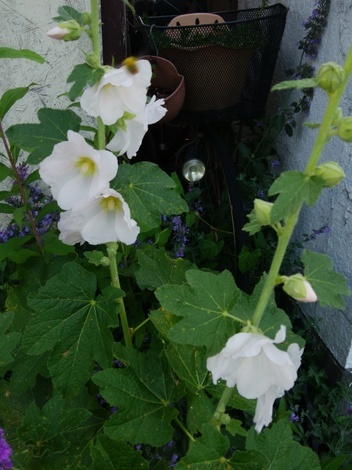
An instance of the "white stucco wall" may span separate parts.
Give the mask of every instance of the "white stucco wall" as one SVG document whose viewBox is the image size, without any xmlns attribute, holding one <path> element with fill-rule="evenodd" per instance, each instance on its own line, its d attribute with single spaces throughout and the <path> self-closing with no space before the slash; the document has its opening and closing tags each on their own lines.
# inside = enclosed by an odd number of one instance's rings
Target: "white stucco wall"
<svg viewBox="0 0 352 470">
<path fill-rule="evenodd" d="M 1 95 L 6 89 L 22 86 L 26 86 L 32 82 L 37 83 L 23 100 L 18 102 L 5 118 L 5 126 L 17 122 L 37 122 L 36 111 L 43 107 L 64 107 L 70 103 L 65 97 L 57 97 L 68 90 L 66 80 L 74 64 L 84 62 L 83 50 L 89 50 L 89 41 L 86 35 L 77 41 L 67 43 L 50 39 L 46 36 L 46 32 L 55 25 L 52 18 L 56 16 L 58 7 L 64 5 L 69 5 L 80 11 L 89 10 L 89 0 L 0 0 L 0 45 L 10 47 L 22 49 L 30 49 L 42 55 L 47 62 L 42 64 L 23 59 L 19 60 L 1 60 L 0 89 Z"/>
<path fill-rule="evenodd" d="M 344 169 L 347 177 L 336 188 L 325 190 L 317 205 L 303 210 L 294 238 L 302 241 L 302 234 L 309 234 L 325 225 L 332 229 L 329 234 L 319 235 L 316 239 L 306 244 L 307 249 L 330 255 L 333 261 L 335 270 L 343 274 L 347 279 L 348 287 L 352 289 L 352 271 L 351 267 L 352 255 L 352 144 L 347 144 L 335 137 L 330 140 L 323 152 L 321 162 L 335 159 Z M 346 299 L 347 306 L 344 312 L 324 307 L 323 309 L 319 304 L 303 305 L 303 311 L 314 319 L 321 337 L 339 363 L 346 368 L 352 368 L 352 296 Z M 334 61 L 343 64 L 348 50 L 352 43 L 352 3 L 341 0 L 332 0 L 327 27 L 323 36 L 317 59 L 313 64 L 318 69 L 323 62 Z M 301 126 L 303 121 L 320 122 L 327 101 L 325 93 L 320 90 L 316 91 L 309 116 L 302 116 L 298 121 L 298 127 L 291 139 L 282 133 L 279 139 L 279 148 L 284 169 L 304 169 L 317 132 Z M 303 23 L 310 15 L 314 7 L 315 0 L 284 0 L 282 3 L 289 7 L 286 29 L 282 42 L 278 66 L 277 78 L 285 79 L 284 70 L 298 64 L 301 52 L 297 48 L 296 44 L 304 35 Z M 352 113 L 352 81 L 348 86 L 341 104 L 345 116 Z M 277 99 L 284 99 L 284 95 Z"/>
</svg>

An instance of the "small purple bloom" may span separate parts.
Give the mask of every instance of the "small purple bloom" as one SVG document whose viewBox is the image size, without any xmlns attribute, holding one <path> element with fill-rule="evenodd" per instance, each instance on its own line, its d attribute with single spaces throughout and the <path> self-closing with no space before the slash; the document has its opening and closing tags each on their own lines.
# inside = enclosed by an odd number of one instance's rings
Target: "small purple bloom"
<svg viewBox="0 0 352 470">
<path fill-rule="evenodd" d="M 290 418 L 289 418 L 291 422 L 299 422 L 300 420 L 299 416 L 295 413 L 293 412 L 290 416 Z"/>
<path fill-rule="evenodd" d="M 0 428 L 0 470 L 7 470 L 12 469 L 13 465 L 11 458 L 12 450 L 6 440 L 4 432 L 2 428 Z"/>
</svg>

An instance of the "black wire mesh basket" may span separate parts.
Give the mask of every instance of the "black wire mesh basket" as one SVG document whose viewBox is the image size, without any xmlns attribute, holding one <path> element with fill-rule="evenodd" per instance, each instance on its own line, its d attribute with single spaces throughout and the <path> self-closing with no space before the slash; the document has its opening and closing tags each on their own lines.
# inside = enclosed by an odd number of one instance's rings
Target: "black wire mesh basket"
<svg viewBox="0 0 352 470">
<path fill-rule="evenodd" d="M 139 18 L 139 22 L 147 52 L 164 57 L 175 65 L 179 73 L 185 76 L 186 96 L 182 111 L 197 115 L 205 113 L 213 119 L 219 115 L 233 119 L 259 118 L 263 116 L 273 76 L 288 9 L 280 3 L 267 7 L 232 11 L 216 12 L 224 21 L 210 24 L 197 24 L 197 17 L 194 25 L 182 26 L 177 20 L 175 26 L 169 26 L 170 21 L 175 20 L 175 16 L 162 16 Z"/>
</svg>

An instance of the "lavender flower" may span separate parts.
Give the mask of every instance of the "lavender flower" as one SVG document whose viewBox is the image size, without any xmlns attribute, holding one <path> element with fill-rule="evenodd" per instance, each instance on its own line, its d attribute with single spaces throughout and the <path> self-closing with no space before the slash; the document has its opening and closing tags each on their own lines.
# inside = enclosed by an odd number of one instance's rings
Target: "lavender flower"
<svg viewBox="0 0 352 470">
<path fill-rule="evenodd" d="M 0 428 L 0 470 L 7 470 L 12 468 L 13 464 L 11 458 L 12 450 L 6 440 L 4 432 L 2 428 Z"/>
<path fill-rule="evenodd" d="M 292 413 L 291 414 L 289 418 L 291 422 L 299 422 L 300 420 L 299 416 L 295 413 L 294 412 Z"/>
</svg>

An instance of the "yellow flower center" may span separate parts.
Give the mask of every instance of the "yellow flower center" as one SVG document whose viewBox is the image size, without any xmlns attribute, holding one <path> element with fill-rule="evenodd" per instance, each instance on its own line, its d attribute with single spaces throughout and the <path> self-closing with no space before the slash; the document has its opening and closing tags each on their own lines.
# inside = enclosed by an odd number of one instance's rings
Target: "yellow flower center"
<svg viewBox="0 0 352 470">
<path fill-rule="evenodd" d="M 105 212 L 116 212 L 120 211 L 122 207 L 122 203 L 120 199 L 113 196 L 109 196 L 107 197 L 102 199 L 101 203 Z"/>
<path fill-rule="evenodd" d="M 78 159 L 75 165 L 83 176 L 89 176 L 93 175 L 96 171 L 96 167 L 97 168 L 95 163 L 90 157 L 83 156 Z"/>
<path fill-rule="evenodd" d="M 135 57 L 131 56 L 127 58 L 121 63 L 127 68 L 127 69 L 131 74 L 135 74 L 139 72 L 138 67 L 137 60 Z"/>
</svg>

